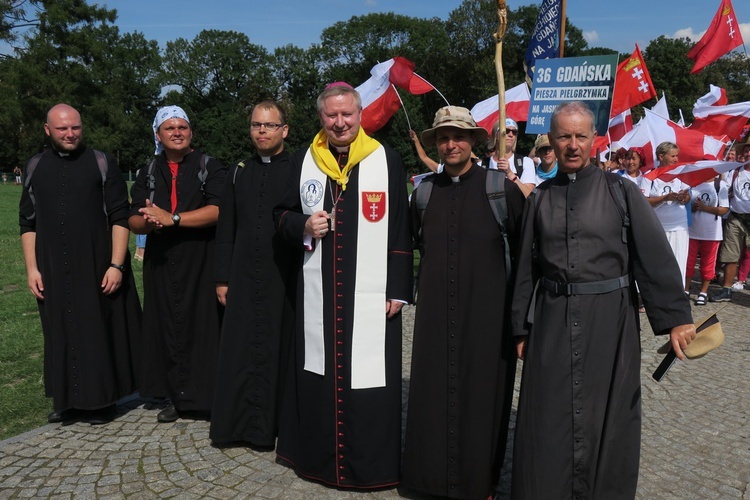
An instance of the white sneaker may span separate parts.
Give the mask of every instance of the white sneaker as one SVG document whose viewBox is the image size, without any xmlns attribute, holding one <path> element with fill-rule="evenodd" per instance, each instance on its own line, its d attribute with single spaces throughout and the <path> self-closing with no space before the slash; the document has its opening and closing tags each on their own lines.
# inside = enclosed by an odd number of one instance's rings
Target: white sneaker
<svg viewBox="0 0 750 500">
<path fill-rule="evenodd" d="M 736 291 L 743 290 L 745 289 L 745 286 L 743 282 L 738 281 L 734 283 L 731 288 Z"/>
</svg>

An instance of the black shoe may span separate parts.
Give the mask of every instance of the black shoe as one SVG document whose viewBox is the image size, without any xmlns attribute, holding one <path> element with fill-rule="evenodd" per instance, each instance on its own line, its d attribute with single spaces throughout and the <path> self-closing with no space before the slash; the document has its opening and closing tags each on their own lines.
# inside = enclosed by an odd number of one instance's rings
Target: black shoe
<svg viewBox="0 0 750 500">
<path fill-rule="evenodd" d="M 179 419 L 180 417 L 179 413 L 173 405 L 170 405 L 158 413 L 157 417 L 157 421 L 161 423 L 168 423 L 173 422 Z"/>
<path fill-rule="evenodd" d="M 110 405 L 110 406 L 92 411 L 88 411 L 81 421 L 83 421 L 92 425 L 101 425 L 112 422 L 116 414 L 116 405 Z"/>
<path fill-rule="evenodd" d="M 64 423 L 75 419 L 77 414 L 77 410 L 73 409 L 68 409 L 59 411 L 53 411 L 48 414 L 48 423 Z"/>
</svg>

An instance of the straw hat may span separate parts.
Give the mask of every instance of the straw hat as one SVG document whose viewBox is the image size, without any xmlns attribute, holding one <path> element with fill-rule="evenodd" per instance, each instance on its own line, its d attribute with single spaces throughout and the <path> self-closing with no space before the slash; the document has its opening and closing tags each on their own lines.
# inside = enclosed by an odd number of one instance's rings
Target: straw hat
<svg viewBox="0 0 750 500">
<path fill-rule="evenodd" d="M 694 359 L 701 358 L 709 352 L 721 346 L 724 340 L 724 335 L 721 325 L 715 313 L 713 313 L 695 324 L 697 333 L 696 337 L 683 351 L 685 355 L 688 359 Z M 663 354 L 669 352 L 672 342 L 668 342 L 656 351 Z"/>
</svg>

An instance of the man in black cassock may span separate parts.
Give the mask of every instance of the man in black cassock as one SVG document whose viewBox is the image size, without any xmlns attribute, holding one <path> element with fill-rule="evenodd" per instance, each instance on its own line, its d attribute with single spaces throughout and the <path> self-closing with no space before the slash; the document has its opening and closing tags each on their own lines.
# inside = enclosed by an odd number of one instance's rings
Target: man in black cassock
<svg viewBox="0 0 750 500">
<path fill-rule="evenodd" d="M 519 499 L 553 498 L 630 499 L 635 497 L 639 465 L 641 419 L 639 315 L 635 280 L 638 284 L 653 332 L 668 335 L 679 359 L 685 358 L 682 351 L 696 335 L 677 265 L 660 224 L 639 189 L 633 183 L 620 181 L 589 162 L 595 131 L 593 114 L 583 102 L 571 102 L 560 105 L 552 115 L 549 139 L 557 157 L 559 170 L 556 177 L 540 185 L 526 203 L 512 308 L 512 325 L 519 357 L 524 360 L 523 373 L 514 444 L 512 496 Z M 631 226 L 623 224 L 621 197 L 626 205 Z"/>
<path fill-rule="evenodd" d="M 309 147 L 293 154 L 290 183 L 282 203 L 275 209 L 275 219 L 282 236 L 298 248 L 306 248 L 303 265 L 299 268 L 296 310 L 296 327 L 281 413 L 277 454 L 303 476 L 342 488 L 381 488 L 397 484 L 400 470 L 401 412 L 401 306 L 412 298 L 412 257 L 405 175 L 399 155 L 366 135 L 360 124 L 362 108 L 360 96 L 350 85 L 340 82 L 329 85 L 318 98 L 318 110 L 322 128 Z"/>
<path fill-rule="evenodd" d="M 296 252 L 277 234 L 273 219 L 273 209 L 283 196 L 291 171 L 289 155 L 283 148 L 288 131 L 284 112 L 274 101 L 263 101 L 255 106 L 251 115 L 251 137 L 257 153 L 254 157 L 241 161 L 230 168 L 219 208 L 216 242 L 216 288 L 219 301 L 226 306 L 222 328 L 216 384 L 209 437 L 216 444 L 242 442 L 261 447 L 274 447 L 278 428 L 278 408 L 285 375 L 294 320 L 292 292 L 287 289 L 291 275 L 296 276 Z"/>
<path fill-rule="evenodd" d="M 153 124 L 156 152 L 153 168 L 142 168 L 131 189 L 130 228 L 137 234 L 148 234 L 143 265 L 144 303 L 143 327 L 144 343 L 140 394 L 145 397 L 160 398 L 168 397 L 171 403 L 157 414 L 157 422 L 168 423 L 187 416 L 205 418 L 209 415 L 213 400 L 223 306 L 217 301 L 214 276 L 214 242 L 219 200 L 224 187 L 226 168 L 219 162 L 192 147 L 192 129 L 185 111 L 176 106 L 165 106 L 158 111 Z"/>
<path fill-rule="evenodd" d="M 53 412 L 47 417 L 50 423 L 79 419 L 94 424 L 107 423 L 115 417 L 115 401 L 137 390 L 135 361 L 140 333 L 141 312 L 127 250 L 129 236 L 127 187 L 115 160 L 106 154 L 106 163 L 100 166 L 97 156 L 101 154 L 83 145 L 81 117 L 75 108 L 59 103 L 48 112 L 45 130 L 52 148 L 29 161 L 25 169 L 26 181 L 20 201 L 19 220 L 29 288 L 37 299 L 44 337 L 44 380 L 46 396 L 53 399 Z"/>
<path fill-rule="evenodd" d="M 504 239 L 488 200 L 486 182 L 489 173 L 472 160 L 472 146 L 487 139 L 487 131 L 477 125 L 466 108 L 447 106 L 438 111 L 432 128 L 422 133 L 422 140 L 427 145 L 436 144 L 444 170 L 434 178 L 428 205 L 422 215 L 418 206 L 419 192 L 430 184 L 423 182 L 412 195 L 411 214 L 413 233 L 421 254 L 419 289 L 414 333 L 402 485 L 418 492 L 447 497 L 485 499 L 492 494 L 503 462 L 512 397 L 516 361 L 514 345 L 509 332 L 507 283 L 512 270 L 506 268 Z M 508 218 L 505 224 L 514 248 L 524 203 L 524 195 L 515 183 L 520 181 L 512 171 L 509 179 L 502 174 Z"/>
</svg>

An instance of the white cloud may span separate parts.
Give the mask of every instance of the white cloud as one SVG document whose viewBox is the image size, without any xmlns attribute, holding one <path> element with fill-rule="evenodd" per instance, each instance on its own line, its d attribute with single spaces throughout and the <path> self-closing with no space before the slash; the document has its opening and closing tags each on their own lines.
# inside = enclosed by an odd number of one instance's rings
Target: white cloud
<svg viewBox="0 0 750 500">
<path fill-rule="evenodd" d="M 599 34 L 594 30 L 590 31 L 587 31 L 583 32 L 583 36 L 586 41 L 590 44 L 599 41 Z"/>
<path fill-rule="evenodd" d="M 678 30 L 668 38 L 687 38 L 694 43 L 701 39 L 701 37 L 706 34 L 707 29 L 697 33 L 694 32 L 692 27 L 682 29 Z M 750 23 L 740 23 L 740 31 L 746 47 L 750 49 Z"/>
</svg>

